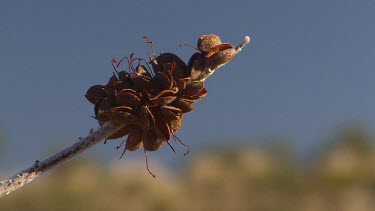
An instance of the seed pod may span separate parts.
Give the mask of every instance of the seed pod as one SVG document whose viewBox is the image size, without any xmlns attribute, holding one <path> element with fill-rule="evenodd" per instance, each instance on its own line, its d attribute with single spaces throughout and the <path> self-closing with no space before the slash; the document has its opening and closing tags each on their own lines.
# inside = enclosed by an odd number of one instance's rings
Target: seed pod
<svg viewBox="0 0 375 211">
<path fill-rule="evenodd" d="M 116 102 L 118 106 L 125 106 L 133 108 L 136 108 L 141 105 L 141 100 L 132 89 L 124 89 L 122 90 L 121 90 L 115 94 Z"/>
<path fill-rule="evenodd" d="M 182 125 L 182 115 L 177 115 L 176 117 L 178 118 L 175 120 L 171 120 L 168 124 L 168 125 L 173 132 L 177 132 L 179 129 L 180 131 L 180 129 Z"/>
<path fill-rule="evenodd" d="M 162 144 L 163 144 L 165 140 L 163 137 L 163 136 L 157 127 L 154 127 L 148 131 L 143 131 L 142 135 L 143 145 L 144 149 L 147 151 L 154 151 L 160 148 Z"/>
<path fill-rule="evenodd" d="M 207 53 L 206 58 L 206 63 L 207 67 L 211 70 L 215 70 L 223 65 L 227 63 L 235 56 L 237 52 L 235 48 L 230 44 L 226 44 L 228 43 L 224 44 L 223 44 L 216 46 L 215 47 L 211 49 L 211 51 Z"/>
<path fill-rule="evenodd" d="M 199 38 L 198 43 L 198 48 L 201 53 L 197 53 L 193 55 L 190 59 L 188 64 L 188 68 L 192 81 L 203 81 L 212 74 L 217 69 L 230 61 L 244 46 L 250 42 L 250 38 L 247 36 L 245 37 L 243 42 L 236 47 L 235 47 L 228 43 L 221 44 L 220 38 L 216 35 L 211 34 L 209 35 L 203 35 Z"/>
<path fill-rule="evenodd" d="M 139 125 L 142 129 L 143 130 L 147 131 L 148 130 L 155 124 L 155 119 L 153 115 L 148 107 L 149 106 L 143 105 L 139 110 L 139 122 L 143 123 Z"/>
<path fill-rule="evenodd" d="M 177 55 L 170 53 L 164 53 L 152 60 L 151 63 L 153 68 L 156 73 L 162 71 L 160 72 L 165 72 L 166 70 L 166 64 L 170 64 L 175 63 L 175 66 L 173 71 L 172 72 L 173 77 L 176 81 L 177 78 L 187 77 L 188 73 L 187 70 L 187 66 Z"/>
<path fill-rule="evenodd" d="M 112 135 L 107 138 L 106 140 L 116 139 L 120 138 L 129 134 L 129 128 L 127 127 L 125 127 L 121 129 Z"/>
<path fill-rule="evenodd" d="M 180 109 L 181 111 L 181 113 L 187 113 L 193 111 L 193 105 L 195 101 L 194 100 L 184 99 L 178 99 L 171 103 L 171 105 L 175 107 Z"/>
<path fill-rule="evenodd" d="M 152 68 L 147 67 L 139 64 L 134 68 L 132 62 L 136 60 L 140 61 L 145 60 L 140 58 L 134 58 L 134 54 L 121 60 L 120 62 L 112 61 L 112 65 L 115 71 L 105 86 L 97 85 L 90 87 L 85 96 L 94 106 L 95 118 L 101 126 L 108 122 L 119 125 L 122 128 L 107 139 L 113 139 L 122 137 L 127 135 L 125 143 L 125 150 L 133 151 L 138 149 L 143 146 L 145 152 L 158 150 L 164 142 L 168 142 L 169 146 L 174 150 L 169 141 L 172 137 L 183 145 L 187 147 L 175 134 L 181 127 L 183 114 L 193 111 L 193 104 L 199 99 L 203 97 L 207 94 L 203 81 L 215 71 L 219 67 L 225 64 L 232 59 L 234 55 L 240 51 L 242 47 L 250 42 L 250 38 L 246 36 L 242 43 L 236 47 L 226 43 L 222 44 L 219 36 L 212 34 L 200 36 L 198 43 L 199 52 L 192 55 L 187 66 L 177 55 L 170 53 L 164 53 L 159 56 L 155 56 L 151 41 L 146 37 L 146 41 L 151 45 L 152 54 L 156 57 L 150 61 Z M 118 71 L 120 63 L 126 58 L 128 58 L 129 72 L 123 71 Z M 148 171 L 153 175 L 148 168 L 147 155 L 146 156 L 146 162 Z"/>
<path fill-rule="evenodd" d="M 133 81 L 134 87 L 135 90 L 139 92 L 143 92 L 153 90 L 154 88 L 153 79 L 147 76 L 140 75 L 135 77 L 134 77 L 132 81 Z"/>
<path fill-rule="evenodd" d="M 161 72 L 157 72 L 155 76 L 155 79 L 158 83 L 161 89 L 165 90 L 166 89 L 171 89 L 173 85 L 173 81 L 170 80 L 170 79 L 165 73 Z"/>
<path fill-rule="evenodd" d="M 96 103 L 94 109 L 96 118 L 100 121 L 108 121 L 108 119 L 105 114 L 105 112 L 112 108 L 113 104 L 112 103 L 108 98 L 105 98 Z"/>
<path fill-rule="evenodd" d="M 209 34 L 207 35 L 202 35 L 198 40 L 197 46 L 198 46 L 199 51 L 203 52 L 201 53 L 206 53 L 208 52 L 214 47 L 221 44 L 221 40 L 220 37 L 214 34 Z"/>
<path fill-rule="evenodd" d="M 90 87 L 86 93 L 85 97 L 86 97 L 88 101 L 89 101 L 93 104 L 95 104 L 99 102 L 101 100 L 106 97 L 106 94 L 104 90 L 105 87 L 101 85 L 95 85 L 91 87 Z"/>
<path fill-rule="evenodd" d="M 188 99 L 192 100 L 196 100 L 195 101 L 200 99 L 207 95 L 207 91 L 204 87 L 203 89 L 199 91 L 199 92 L 192 96 L 188 97 Z"/>
<path fill-rule="evenodd" d="M 129 133 L 128 137 L 126 141 L 126 144 L 125 149 L 132 151 L 134 151 L 138 149 L 143 145 L 142 138 L 142 130 L 139 128 L 134 126 L 130 126 L 129 129 Z"/>
<path fill-rule="evenodd" d="M 201 81 L 205 74 L 206 70 L 205 58 L 204 54 L 200 53 L 194 53 L 189 60 L 188 64 L 189 76 L 190 76 L 192 81 Z"/>
<path fill-rule="evenodd" d="M 197 82 L 193 82 L 186 85 L 186 89 L 183 92 L 183 96 L 193 96 L 195 95 L 204 88 L 204 83 L 199 81 Z"/>
</svg>

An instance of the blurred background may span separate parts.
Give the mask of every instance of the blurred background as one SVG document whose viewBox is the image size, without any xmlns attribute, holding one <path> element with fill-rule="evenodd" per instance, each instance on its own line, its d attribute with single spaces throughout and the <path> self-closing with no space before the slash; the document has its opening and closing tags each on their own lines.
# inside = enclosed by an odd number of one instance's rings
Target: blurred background
<svg viewBox="0 0 375 211">
<path fill-rule="evenodd" d="M 221 68 L 206 81 L 207 96 L 195 104 L 195 111 L 184 116 L 183 127 L 177 134 L 192 150 L 187 157 L 182 156 L 186 148 L 174 142 L 176 155 L 166 145 L 156 152 L 149 153 L 150 168 L 157 176 L 155 180 L 147 173 L 142 150 L 129 152 L 120 160 L 121 151 L 115 150 L 121 140 L 110 141 L 105 145 L 99 144 L 71 161 L 47 173 L 32 183 L 0 200 L 0 210 L 181 210 L 375 210 L 375 82 L 375 40 L 375 1 L 369 1 L 245 1 L 175 1 L 171 2 L 127 1 L 13 1 L 3 0 L 0 9 L 0 179 L 4 179 L 29 166 L 37 159 L 41 160 L 71 144 L 80 136 L 85 136 L 91 128 L 97 127 L 92 106 L 84 97 L 86 90 L 94 84 L 105 84 L 113 71 L 110 61 L 134 53 L 138 57 L 146 57 L 151 48 L 141 38 L 146 35 L 153 41 L 156 53 L 171 52 L 177 54 L 186 62 L 196 50 L 178 45 L 185 43 L 195 45 L 200 34 L 217 33 L 223 41 L 238 45 L 246 34 L 252 38 L 251 43 L 227 65 Z"/>
</svg>

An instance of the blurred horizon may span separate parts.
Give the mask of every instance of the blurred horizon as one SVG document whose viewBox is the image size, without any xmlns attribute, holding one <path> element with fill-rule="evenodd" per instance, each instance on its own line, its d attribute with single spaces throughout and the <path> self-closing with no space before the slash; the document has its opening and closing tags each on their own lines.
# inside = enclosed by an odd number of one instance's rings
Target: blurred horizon
<svg viewBox="0 0 375 211">
<path fill-rule="evenodd" d="M 290 144 L 282 147 L 268 146 L 261 147 L 257 146 L 214 146 L 209 150 L 203 150 L 173 169 L 165 166 L 165 162 L 150 159 L 150 170 L 157 175 L 155 179 L 147 172 L 144 160 L 121 161 L 113 162 L 105 166 L 96 162 L 98 158 L 81 157 L 65 164 L 47 173 L 21 189 L 1 199 L 0 210 L 122 210 L 126 209 L 133 210 L 253 210 L 261 211 L 266 210 L 289 211 L 300 210 L 313 211 L 317 210 L 322 211 L 338 210 L 343 211 L 372 211 L 375 207 L 375 151 L 374 136 L 370 136 L 363 130 L 359 128 L 348 128 L 331 136 L 331 145 L 320 151 L 312 162 L 302 163 L 291 153 Z"/>
</svg>

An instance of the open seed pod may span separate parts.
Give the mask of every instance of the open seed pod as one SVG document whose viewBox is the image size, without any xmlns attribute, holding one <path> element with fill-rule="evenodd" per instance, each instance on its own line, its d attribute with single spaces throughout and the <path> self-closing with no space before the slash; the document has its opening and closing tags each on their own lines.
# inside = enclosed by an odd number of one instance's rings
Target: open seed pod
<svg viewBox="0 0 375 211">
<path fill-rule="evenodd" d="M 114 59 L 112 63 L 116 73 L 112 75 L 106 85 L 95 85 L 89 88 L 85 96 L 89 102 L 93 104 L 95 117 L 99 124 L 102 125 L 109 121 L 122 127 L 123 128 L 106 139 L 115 139 L 127 136 L 118 148 L 125 144 L 122 156 L 126 150 L 133 151 L 143 147 L 144 151 L 154 151 L 160 148 L 166 142 L 174 150 L 168 141 L 173 137 L 183 145 L 187 147 L 175 134 L 182 127 L 182 119 L 184 114 L 193 111 L 193 106 L 195 102 L 203 97 L 208 93 L 205 87 L 204 81 L 214 70 L 230 61 L 233 57 L 249 40 L 236 47 L 226 43 L 222 44 L 220 38 L 216 35 L 210 34 L 201 36 L 198 41 L 198 48 L 200 52 L 193 55 L 190 59 L 187 66 L 177 55 L 170 53 L 164 53 L 154 58 L 150 58 L 151 70 L 148 64 L 145 66 L 139 64 L 135 67 L 131 66 L 133 61 L 145 61 L 141 59 L 134 58 L 134 53 L 128 59 L 129 71 L 118 71 L 119 63 Z M 148 43 L 153 44 L 146 37 Z M 189 149 L 185 154 L 189 153 Z"/>
<path fill-rule="evenodd" d="M 133 151 L 143 146 L 145 150 L 150 151 L 157 150 L 165 142 L 169 141 L 172 133 L 177 132 L 181 127 L 183 114 L 192 111 L 194 102 L 204 96 L 206 92 L 203 82 L 192 82 L 186 79 L 188 77 L 187 66 L 179 57 L 171 53 L 164 53 L 157 57 L 151 61 L 153 71 L 144 66 L 139 65 L 135 68 L 133 73 L 121 71 L 116 75 L 111 76 L 107 85 L 94 85 L 86 92 L 86 98 L 94 105 L 95 111 L 95 117 L 102 126 L 107 120 L 120 125 L 124 128 L 108 139 L 129 135 L 125 142 L 125 149 Z"/>
<path fill-rule="evenodd" d="M 198 48 L 201 53 L 196 53 L 189 59 L 188 65 L 189 75 L 191 76 L 191 80 L 199 81 L 203 81 L 212 74 L 215 70 L 229 62 L 242 48 L 244 46 L 250 42 L 250 37 L 246 36 L 243 42 L 236 47 L 228 43 L 221 43 L 221 40 L 219 36 L 212 34 L 207 35 L 203 35 L 199 38 L 198 43 Z"/>
<path fill-rule="evenodd" d="M 203 35 L 199 37 L 197 45 L 200 52 L 205 53 L 207 53 L 214 47 L 221 44 L 221 40 L 219 36 L 214 34 L 210 34 L 206 35 Z"/>
</svg>

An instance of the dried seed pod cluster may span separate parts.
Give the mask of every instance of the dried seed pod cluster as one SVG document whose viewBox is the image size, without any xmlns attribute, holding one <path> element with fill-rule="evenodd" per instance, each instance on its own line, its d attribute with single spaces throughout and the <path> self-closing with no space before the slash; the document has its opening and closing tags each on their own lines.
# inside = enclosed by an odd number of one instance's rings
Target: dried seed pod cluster
<svg viewBox="0 0 375 211">
<path fill-rule="evenodd" d="M 188 68 L 191 75 L 191 80 L 199 81 L 203 81 L 212 74 L 215 70 L 229 62 L 244 46 L 250 42 L 250 37 L 248 36 L 245 37 L 243 42 L 236 47 L 235 47 L 229 43 L 222 43 L 220 37 L 214 34 L 209 34 L 207 35 L 203 35 L 199 38 L 198 43 L 198 50 L 201 52 L 193 54 L 188 63 Z"/>
<path fill-rule="evenodd" d="M 94 106 L 95 117 L 101 125 L 109 121 L 122 126 L 122 129 L 107 139 L 116 139 L 127 135 L 127 138 L 120 146 L 125 142 L 125 148 L 123 152 L 127 150 L 133 151 L 138 149 L 143 146 L 145 151 L 156 151 L 166 141 L 173 150 L 169 142 L 172 136 L 184 145 L 174 134 L 181 128 L 183 114 L 193 111 L 193 104 L 208 93 L 204 86 L 204 80 L 216 69 L 230 60 L 240 49 L 240 47 L 235 48 L 229 44 L 222 44 L 220 38 L 216 35 L 204 35 L 199 38 L 198 45 L 199 53 L 193 54 L 187 66 L 177 55 L 170 53 L 164 53 L 149 60 L 152 67 L 141 65 L 142 59 L 134 58 L 133 54 L 128 58 L 129 71 L 118 71 L 119 66 L 123 59 L 119 62 L 112 60 L 112 64 L 116 71 L 109 80 L 106 85 L 95 85 L 89 88 L 85 96 Z M 135 61 L 139 61 L 136 67 L 132 66 Z M 151 42 L 146 38 L 152 47 Z"/>
</svg>

